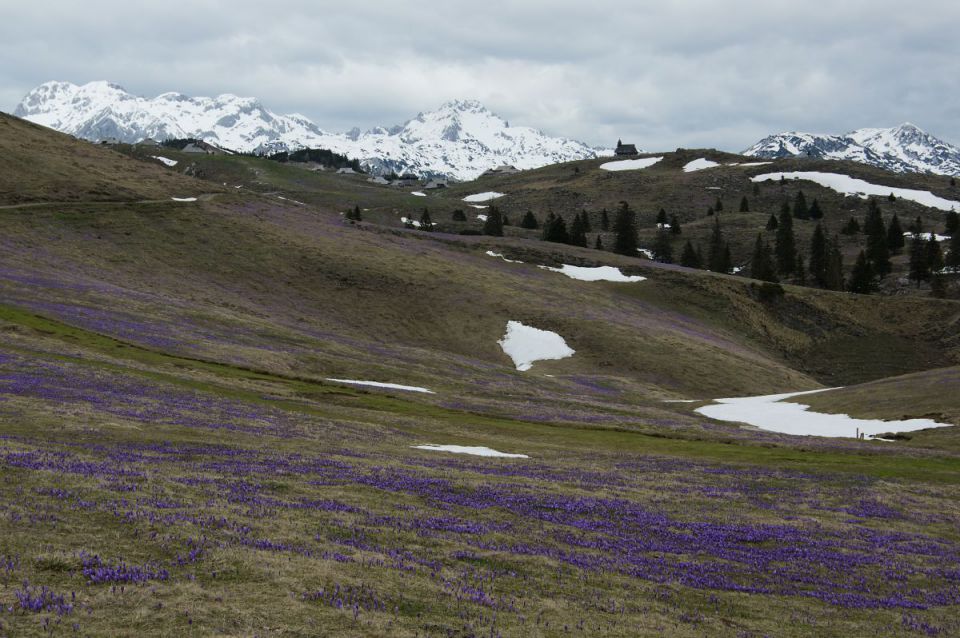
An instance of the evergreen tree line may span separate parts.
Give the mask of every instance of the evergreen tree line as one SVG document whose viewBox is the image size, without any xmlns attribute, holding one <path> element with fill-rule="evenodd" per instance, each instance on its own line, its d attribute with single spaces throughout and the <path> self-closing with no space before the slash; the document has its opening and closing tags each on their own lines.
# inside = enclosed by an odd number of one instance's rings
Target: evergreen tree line
<svg viewBox="0 0 960 638">
<path fill-rule="evenodd" d="M 350 158 L 344 155 L 336 153 L 327 149 L 302 149 L 292 152 L 283 151 L 270 155 L 268 159 L 284 163 L 289 161 L 294 162 L 313 162 L 329 168 L 350 168 L 359 173 L 364 172 L 360 164 L 359 160 Z"/>
</svg>

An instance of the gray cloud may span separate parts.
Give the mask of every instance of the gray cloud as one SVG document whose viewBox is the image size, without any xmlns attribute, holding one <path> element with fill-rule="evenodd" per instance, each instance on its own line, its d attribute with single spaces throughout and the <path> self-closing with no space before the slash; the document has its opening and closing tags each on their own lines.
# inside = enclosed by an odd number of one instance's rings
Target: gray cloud
<svg viewBox="0 0 960 638">
<path fill-rule="evenodd" d="M 94 0 L 83 3 L 27 3 L 5 7 L 0 30 L 0 105 L 10 111 L 26 91 L 51 78 L 79 83 L 104 78 L 145 96 L 173 90 L 193 95 L 228 93 L 256 96 L 276 112 L 301 112 L 329 131 L 395 124 L 452 98 L 477 98 L 511 121 L 596 144 L 609 144 L 619 136 L 652 150 L 706 146 L 738 151 L 768 133 L 794 129 L 838 133 L 864 126 L 889 126 L 908 120 L 949 141 L 960 141 L 958 96 L 960 48 L 953 32 L 960 10 L 956 2 L 934 0 L 909 4 L 884 0 L 845 0 L 828 4 L 777 0 L 677 0 L 670 2 L 591 1 L 445 2 L 338 3 L 291 0 L 282 4 L 207 0 L 144 3 Z"/>
</svg>

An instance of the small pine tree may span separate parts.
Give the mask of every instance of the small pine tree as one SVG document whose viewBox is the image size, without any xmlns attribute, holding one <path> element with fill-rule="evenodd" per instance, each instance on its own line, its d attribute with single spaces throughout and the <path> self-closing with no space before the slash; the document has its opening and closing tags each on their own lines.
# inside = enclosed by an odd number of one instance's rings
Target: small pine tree
<svg viewBox="0 0 960 638">
<path fill-rule="evenodd" d="M 911 239 L 908 277 L 919 285 L 921 281 L 927 281 L 930 277 L 930 273 L 926 243 L 918 234 L 914 234 Z"/>
<path fill-rule="evenodd" d="M 887 241 L 890 254 L 898 254 L 905 245 L 904 233 L 901 226 L 897 215 L 894 213 L 887 231 Z"/>
<path fill-rule="evenodd" d="M 803 191 L 798 191 L 795 198 L 793 209 L 793 216 L 798 219 L 804 220 L 810 218 L 805 196 Z"/>
<path fill-rule="evenodd" d="M 520 227 L 526 229 L 535 229 L 539 228 L 539 224 L 537 220 L 532 211 L 528 210 L 522 218 L 520 223 Z"/>
<path fill-rule="evenodd" d="M 603 208 L 601 215 L 601 231 L 608 231 L 610 225 L 608 213 L 606 209 L 607 208 Z"/>
<path fill-rule="evenodd" d="M 355 205 L 353 209 L 347 211 L 345 215 L 346 219 L 354 221 L 362 221 L 362 216 L 361 211 L 358 205 Z"/>
<path fill-rule="evenodd" d="M 603 250 L 603 245 L 601 237 L 602 236 L 598 233 L 596 237 L 594 248 L 597 250 Z"/>
<path fill-rule="evenodd" d="M 670 230 L 671 234 L 676 235 L 681 235 L 682 231 L 680 223 L 676 215 L 675 214 L 670 217 Z"/>
<path fill-rule="evenodd" d="M 584 231 L 588 233 L 592 231 L 591 225 L 588 214 L 586 210 L 582 210 L 580 215 Z"/>
<path fill-rule="evenodd" d="M 433 230 L 433 225 L 428 209 L 424 208 L 423 212 L 420 219 L 420 230 L 427 231 L 429 232 Z"/>
<path fill-rule="evenodd" d="M 585 247 L 587 246 L 587 239 L 582 218 L 579 214 L 576 214 L 570 227 L 569 237 L 568 240 L 569 244 L 576 246 Z"/>
<path fill-rule="evenodd" d="M 503 222 L 501 214 L 499 210 L 496 206 L 492 206 L 489 210 L 482 231 L 484 235 L 495 236 L 503 236 Z"/>
<path fill-rule="evenodd" d="M 810 249 L 809 268 L 815 285 L 821 287 L 826 287 L 828 263 L 828 248 L 826 236 L 819 222 L 814 230 L 810 244 Z"/>
<path fill-rule="evenodd" d="M 894 202 L 896 201 L 896 197 L 894 193 L 892 191 L 888 196 L 888 201 L 890 202 Z"/>
<path fill-rule="evenodd" d="M 747 197 L 743 196 L 740 203 L 739 208 L 739 212 L 749 212 L 749 203 Z"/>
<path fill-rule="evenodd" d="M 715 212 L 713 207 L 708 207 L 706 214 L 708 217 L 714 216 Z"/>
<path fill-rule="evenodd" d="M 843 270 L 843 259 L 839 241 L 837 237 L 833 237 L 829 243 L 827 255 L 827 267 L 824 287 L 830 290 L 843 290 L 844 285 Z"/>
<path fill-rule="evenodd" d="M 758 280 L 772 282 L 776 283 L 778 280 L 773 263 L 769 244 L 763 238 L 762 233 L 758 233 L 751 262 L 751 277 Z"/>
<path fill-rule="evenodd" d="M 944 234 L 952 236 L 960 230 L 960 215 L 954 210 L 952 210 L 946 215 L 945 222 Z"/>
<path fill-rule="evenodd" d="M 789 210 L 784 210 L 780 216 L 776 233 L 775 244 L 775 252 L 777 269 L 781 276 L 787 277 L 792 273 L 796 263 L 796 247 L 792 224 L 793 220 Z"/>
<path fill-rule="evenodd" d="M 666 211 L 661 207 L 656 218 L 656 223 L 658 226 L 663 225 L 668 223 Z"/>
<path fill-rule="evenodd" d="M 682 251 L 680 261 L 680 265 L 691 268 L 702 268 L 702 263 L 699 253 L 694 248 L 689 239 L 687 241 Z"/>
<path fill-rule="evenodd" d="M 887 233 L 880 209 L 875 199 L 871 199 L 864 225 L 864 231 L 867 236 L 866 249 L 866 257 L 870 261 L 873 273 L 881 279 L 889 273 L 892 267 L 889 258 L 889 250 L 887 240 Z"/>
<path fill-rule="evenodd" d="M 917 216 L 913 222 L 908 226 L 907 231 L 912 234 L 919 234 L 923 232 L 923 224 L 921 216 Z"/>
<path fill-rule="evenodd" d="M 466 222 L 466 217 L 464 211 L 461 209 L 455 209 L 451 214 L 451 220 L 458 222 Z"/>
<path fill-rule="evenodd" d="M 772 231 L 777 229 L 778 225 L 778 221 L 776 215 L 771 214 L 767 222 L 766 227 L 766 231 Z"/>
<path fill-rule="evenodd" d="M 673 255 L 671 241 L 671 233 L 666 229 L 661 229 L 657 231 L 652 252 L 655 260 L 661 263 L 673 263 Z"/>
<path fill-rule="evenodd" d="M 855 217 L 851 217 L 840 232 L 846 235 L 854 235 L 860 232 L 861 228 L 859 223 Z"/>
<path fill-rule="evenodd" d="M 713 207 L 716 213 L 719 213 L 723 211 L 723 204 L 720 198 L 718 197 Z"/>
<path fill-rule="evenodd" d="M 930 238 L 926 243 L 927 266 L 932 275 L 944 267 L 944 260 L 942 250 L 939 243 L 932 234 Z"/>
<path fill-rule="evenodd" d="M 955 232 L 951 237 L 949 246 L 949 250 L 945 257 L 945 265 L 952 268 L 960 267 L 960 232 Z"/>
<path fill-rule="evenodd" d="M 800 286 L 807 286 L 806 273 L 806 269 L 803 257 L 798 251 L 796 266 L 794 270 L 795 276 L 795 283 Z"/>
<path fill-rule="evenodd" d="M 633 256 L 637 255 L 638 242 L 637 237 L 637 226 L 636 213 L 632 210 L 627 202 L 621 201 L 614 221 L 613 228 L 615 235 L 613 251 L 618 254 Z"/>
<path fill-rule="evenodd" d="M 874 274 L 872 266 L 866 255 L 865 251 L 861 250 L 853 267 L 848 285 L 848 291 L 861 294 L 869 294 L 875 291 L 876 287 L 874 279 Z"/>
<path fill-rule="evenodd" d="M 566 224 L 562 217 L 550 213 L 543 227 L 543 238 L 547 241 L 557 243 L 569 243 L 569 236 Z"/>
<path fill-rule="evenodd" d="M 809 211 L 809 218 L 814 220 L 818 220 L 823 218 L 823 213 L 818 201 L 815 197 L 810 206 Z"/>
<path fill-rule="evenodd" d="M 726 273 L 730 270 L 729 248 L 724 240 L 719 220 L 719 217 L 715 217 L 708 249 L 708 257 L 707 266 L 710 271 Z"/>
</svg>

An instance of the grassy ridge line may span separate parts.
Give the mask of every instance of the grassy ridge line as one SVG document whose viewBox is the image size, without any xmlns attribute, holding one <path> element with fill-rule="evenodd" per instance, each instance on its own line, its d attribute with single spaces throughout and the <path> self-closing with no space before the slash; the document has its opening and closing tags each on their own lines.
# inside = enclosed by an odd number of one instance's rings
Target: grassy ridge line
<svg viewBox="0 0 960 638">
<path fill-rule="evenodd" d="M 51 320 L 5 305 L 0 305 L 0 319 L 26 327 L 63 341 L 115 356 L 153 365 L 169 364 L 194 366 L 221 376 L 226 382 L 238 378 L 252 378 L 284 383 L 312 402 L 322 398 L 323 402 L 345 406 L 343 399 L 350 398 L 349 406 L 359 410 L 430 419 L 418 427 L 405 423 L 397 426 L 413 434 L 437 438 L 439 425 L 446 434 L 481 428 L 484 435 L 498 435 L 530 442 L 548 442 L 552 445 L 627 453 L 641 453 L 694 458 L 736 464 L 755 464 L 802 470 L 845 474 L 852 473 L 887 479 L 901 479 L 953 484 L 960 483 L 960 458 L 910 458 L 864 453 L 828 452 L 774 445 L 700 439 L 587 426 L 568 427 L 474 414 L 415 402 L 395 397 L 329 387 L 316 380 L 291 378 L 229 365 L 169 355 L 143 348 Z M 125 371 L 215 394 L 293 411 L 326 414 L 318 405 L 290 400 L 265 400 L 257 392 L 191 380 L 170 373 L 115 366 Z M 90 361 L 75 359 L 90 366 Z"/>
</svg>

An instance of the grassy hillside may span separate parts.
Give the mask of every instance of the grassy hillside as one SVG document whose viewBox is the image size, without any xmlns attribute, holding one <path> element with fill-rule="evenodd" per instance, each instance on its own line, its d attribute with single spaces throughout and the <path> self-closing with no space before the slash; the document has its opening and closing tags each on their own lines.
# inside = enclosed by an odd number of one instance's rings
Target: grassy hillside
<svg viewBox="0 0 960 638">
<path fill-rule="evenodd" d="M 791 286 L 770 297 L 752 280 L 541 242 L 514 230 L 503 238 L 458 235 L 475 221 L 432 233 L 402 229 L 397 219 L 425 206 L 441 211 L 484 189 L 512 193 L 502 201 L 570 201 L 556 180 L 570 170 L 571 182 L 619 200 L 644 191 L 645 174 L 604 178 L 586 162 L 464 185 L 424 198 L 344 176 L 246 157 L 200 156 L 127 147 L 119 154 L 29 126 L 36 139 L 5 179 L 31 184 L 21 166 L 39 167 L 28 197 L 0 210 L 0 607 L 0 635 L 568 636 L 917 635 L 917 631 L 959 632 L 955 571 L 960 567 L 960 513 L 954 496 L 960 479 L 960 438 L 951 427 L 919 432 L 897 443 L 786 436 L 707 419 L 692 410 L 711 398 L 848 385 L 845 390 L 810 396 L 813 407 L 882 419 L 931 415 L 958 424 L 959 303 L 909 296 L 863 297 Z M 519 373 L 498 344 L 510 319 L 559 333 L 576 353 Z M 583 282 L 537 267 L 612 265 L 647 279 L 636 283 Z M 479 457 L 423 450 L 421 444 L 484 446 L 530 458 Z M 333 378 L 424 386 L 433 395 L 345 384 Z M 65 156 L 77 163 L 59 187 L 48 187 Z M 347 222 L 340 213 L 356 204 L 366 209 L 361 223 Z M 670 193 L 676 166 L 657 188 Z M 83 174 L 104 180 L 93 193 Z M 169 169 L 148 155 L 179 161 Z"/>
</svg>

